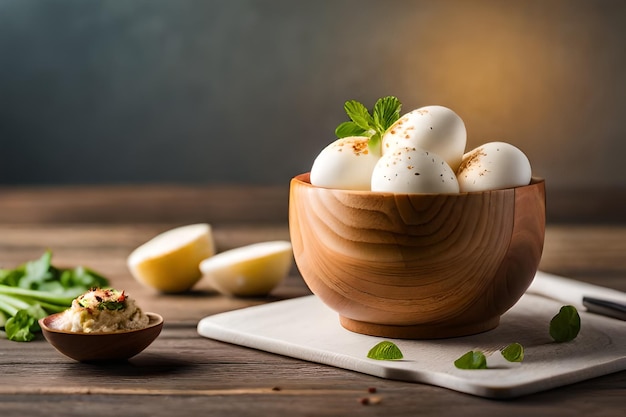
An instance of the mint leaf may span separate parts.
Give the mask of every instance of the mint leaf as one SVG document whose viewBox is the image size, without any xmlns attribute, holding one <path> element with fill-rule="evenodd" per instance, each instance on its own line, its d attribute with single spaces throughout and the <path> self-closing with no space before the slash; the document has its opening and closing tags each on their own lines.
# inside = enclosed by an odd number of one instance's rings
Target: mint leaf
<svg viewBox="0 0 626 417">
<path fill-rule="evenodd" d="M 550 321 L 549 332 L 552 338 L 558 343 L 568 342 L 576 338 L 580 330 L 581 325 L 580 321 L 580 317 L 575 307 L 570 305 L 562 306 L 560 310 Z"/>
<path fill-rule="evenodd" d="M 370 349 L 367 355 L 368 358 L 378 360 L 395 360 L 402 359 L 403 355 L 399 348 L 393 343 L 389 341 L 382 341 Z"/>
<path fill-rule="evenodd" d="M 522 362 L 524 358 L 524 350 L 522 345 L 518 343 L 511 343 L 500 351 L 502 355 L 507 361 L 512 362 Z"/>
<path fill-rule="evenodd" d="M 374 121 L 372 117 L 369 113 L 366 107 L 361 103 L 355 100 L 349 100 L 344 104 L 344 108 L 347 114 L 354 123 L 359 127 L 366 131 L 374 129 Z"/>
<path fill-rule="evenodd" d="M 381 135 L 400 118 L 401 102 L 395 97 L 390 96 L 379 99 L 374 106 L 373 114 L 374 122 L 380 129 L 379 133 L 382 131 Z"/>
<path fill-rule="evenodd" d="M 336 128 L 335 133 L 338 138 L 343 138 L 353 136 L 368 136 L 368 131 L 361 128 L 355 123 L 351 121 L 347 121 L 342 123 Z"/>
<path fill-rule="evenodd" d="M 487 369 L 486 357 L 482 352 L 478 351 L 469 351 L 457 359 L 454 363 L 455 367 L 462 369 Z"/>
<path fill-rule="evenodd" d="M 380 144 L 382 137 L 388 128 L 399 119 L 400 115 L 401 103 L 396 97 L 388 96 L 377 100 L 374 107 L 372 116 L 363 104 L 355 100 L 349 100 L 344 104 L 344 108 L 351 121 L 341 123 L 336 129 L 335 132 L 338 138 L 342 138 L 352 136 L 362 136 L 369 137 L 368 146 L 372 152 L 380 154 Z"/>
</svg>

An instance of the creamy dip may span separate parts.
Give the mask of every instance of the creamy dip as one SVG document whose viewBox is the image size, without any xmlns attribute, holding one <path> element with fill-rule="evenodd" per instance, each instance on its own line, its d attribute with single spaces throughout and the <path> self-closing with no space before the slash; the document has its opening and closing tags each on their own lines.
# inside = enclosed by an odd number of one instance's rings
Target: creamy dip
<svg viewBox="0 0 626 417">
<path fill-rule="evenodd" d="M 134 300 L 128 297 L 124 292 L 111 289 L 96 289 L 89 291 L 73 300 L 71 307 L 62 314 L 57 324 L 59 330 L 88 333 L 109 332 L 140 329 L 148 326 L 149 318 L 136 304 Z"/>
</svg>

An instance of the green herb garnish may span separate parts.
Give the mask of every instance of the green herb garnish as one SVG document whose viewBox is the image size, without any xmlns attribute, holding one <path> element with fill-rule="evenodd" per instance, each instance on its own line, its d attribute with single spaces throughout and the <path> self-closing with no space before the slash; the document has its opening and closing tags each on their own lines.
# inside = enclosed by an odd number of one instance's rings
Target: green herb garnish
<svg viewBox="0 0 626 417">
<path fill-rule="evenodd" d="M 368 358 L 378 360 L 398 360 L 403 358 L 403 355 L 398 346 L 393 343 L 389 341 L 382 341 L 370 349 L 367 355 Z"/>
<path fill-rule="evenodd" d="M 512 343 L 500 350 L 502 355 L 507 361 L 512 362 L 522 362 L 524 358 L 524 350 L 522 345 L 518 343 Z"/>
<path fill-rule="evenodd" d="M 98 305 L 98 309 L 101 310 L 105 310 L 103 309 L 114 311 L 121 310 L 125 308 L 126 306 L 125 302 L 111 301 L 103 301 Z"/>
<path fill-rule="evenodd" d="M 0 327 L 4 328 L 7 338 L 16 341 L 29 341 L 33 339 L 35 333 L 40 331 L 38 320 L 49 314 L 63 311 L 71 306 L 72 300 L 93 287 L 108 286 L 108 280 L 100 275 L 86 268 L 60 269 L 51 265 L 51 251 L 46 251 L 40 259 L 28 262 L 14 269 L 0 269 Z"/>
<path fill-rule="evenodd" d="M 455 366 L 460 369 L 487 369 L 487 357 L 482 351 L 469 351 L 457 359 L 454 363 Z M 518 343 L 512 343 L 500 350 L 500 352 L 505 359 L 510 362 L 522 362 L 524 355 L 524 350 L 522 345 Z"/>
<path fill-rule="evenodd" d="M 558 314 L 555 315 L 550 322 L 549 332 L 554 341 L 559 343 L 568 342 L 576 338 L 580 330 L 581 324 L 580 317 L 576 308 L 570 305 L 566 305 L 561 308 Z"/>
<path fill-rule="evenodd" d="M 344 109 L 351 120 L 340 124 L 335 131 L 338 138 L 342 138 L 352 136 L 363 136 L 369 138 L 368 145 L 371 151 L 380 154 L 380 142 L 384 134 L 394 122 L 398 120 L 400 116 L 401 104 L 397 98 L 392 96 L 388 96 L 378 100 L 374 106 L 372 114 L 370 114 L 367 108 L 361 103 L 355 100 L 347 101 L 344 105 Z"/>
<path fill-rule="evenodd" d="M 487 369 L 486 356 L 482 352 L 478 351 L 469 351 L 457 359 L 454 363 L 455 366 L 460 369 Z"/>
</svg>

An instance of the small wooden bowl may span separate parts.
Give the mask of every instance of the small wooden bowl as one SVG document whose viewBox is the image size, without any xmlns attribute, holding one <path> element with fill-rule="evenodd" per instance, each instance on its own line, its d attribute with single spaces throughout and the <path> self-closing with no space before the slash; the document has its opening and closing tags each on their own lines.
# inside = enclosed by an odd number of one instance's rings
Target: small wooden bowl
<svg viewBox="0 0 626 417">
<path fill-rule="evenodd" d="M 91 362 L 125 360 L 137 355 L 150 345 L 159 335 L 163 326 L 163 319 L 160 315 L 153 313 L 146 313 L 150 319 L 148 327 L 142 329 L 100 333 L 84 333 L 59 330 L 54 324 L 62 313 L 57 313 L 39 320 L 40 327 L 45 338 L 56 350 L 68 357 L 81 362 Z"/>
<path fill-rule="evenodd" d="M 399 194 L 331 189 L 312 186 L 307 172 L 293 178 L 290 187 L 289 222 L 295 261 L 305 281 L 313 293 L 339 314 L 342 326 L 354 332 L 390 338 L 438 338 L 462 336 L 483 332 L 497 327 L 501 315 L 516 303 L 533 280 L 542 254 L 545 229 L 545 182 L 534 177 L 530 185 L 505 190 L 454 194 Z"/>
</svg>

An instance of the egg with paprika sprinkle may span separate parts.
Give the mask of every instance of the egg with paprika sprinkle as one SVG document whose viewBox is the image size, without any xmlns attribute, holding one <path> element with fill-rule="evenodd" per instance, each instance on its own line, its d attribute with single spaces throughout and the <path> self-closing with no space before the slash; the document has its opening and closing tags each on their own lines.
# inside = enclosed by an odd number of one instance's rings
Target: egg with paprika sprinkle
<svg viewBox="0 0 626 417">
<path fill-rule="evenodd" d="M 517 187 L 530 184 L 532 174 L 529 160 L 521 150 L 513 145 L 503 142 L 488 142 L 466 153 L 457 172 L 457 176 L 461 192 L 468 192 L 492 190 Z"/>
<path fill-rule="evenodd" d="M 450 167 L 441 157 L 434 153 L 423 149 L 406 147 L 395 149 L 384 154 L 376 165 L 372 174 L 371 191 L 399 193 L 459 193 L 459 185 L 454 172 Z"/>
<path fill-rule="evenodd" d="M 433 105 L 419 108 L 403 115 L 388 129 L 382 137 L 382 153 L 384 154 L 397 148 L 414 147 L 424 149 L 435 153 L 445 160 L 448 165 L 455 171 L 458 167 L 466 147 L 467 135 L 465 125 L 462 119 L 452 110 L 443 106 Z"/>
<path fill-rule="evenodd" d="M 368 144 L 369 138 L 356 136 L 337 139 L 321 151 L 314 161 L 310 174 L 311 184 L 321 187 L 351 190 L 369 190 L 372 172 L 380 156 L 370 151 Z"/>
</svg>

